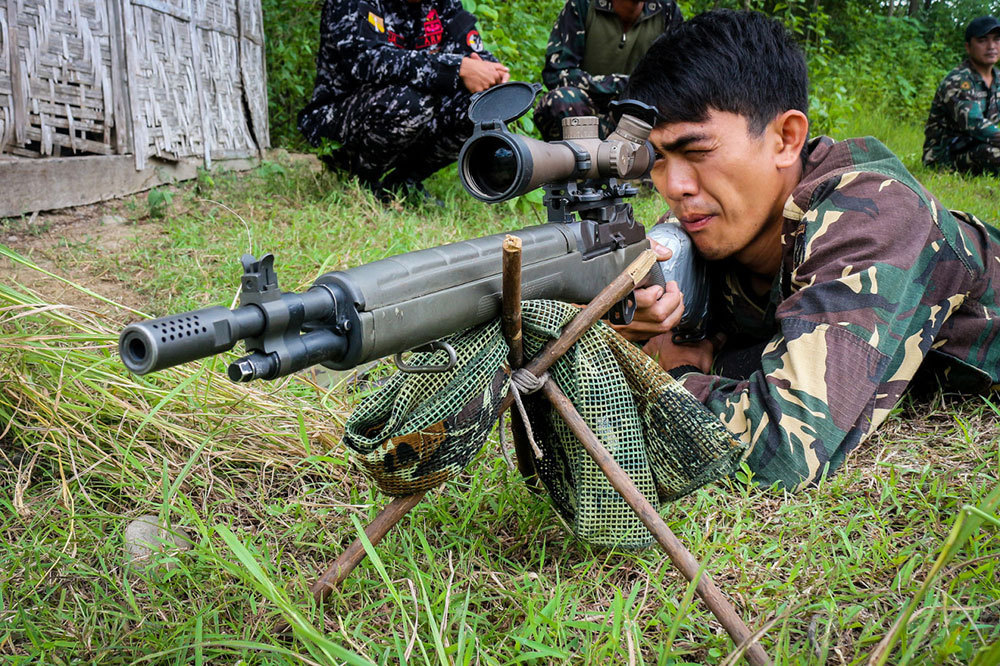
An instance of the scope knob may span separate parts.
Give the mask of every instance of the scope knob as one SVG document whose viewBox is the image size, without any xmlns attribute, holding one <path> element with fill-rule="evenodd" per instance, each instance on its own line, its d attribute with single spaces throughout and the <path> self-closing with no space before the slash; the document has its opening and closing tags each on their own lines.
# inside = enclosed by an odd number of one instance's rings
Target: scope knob
<svg viewBox="0 0 1000 666">
<path fill-rule="evenodd" d="M 618 177 L 625 178 L 630 172 L 635 161 L 635 148 L 630 144 L 623 141 L 613 141 L 609 147 L 608 154 L 608 163 L 612 171 Z"/>
<path fill-rule="evenodd" d="M 571 116 L 562 119 L 561 123 L 562 133 L 562 138 L 567 141 L 599 138 L 599 119 L 595 116 Z"/>
</svg>

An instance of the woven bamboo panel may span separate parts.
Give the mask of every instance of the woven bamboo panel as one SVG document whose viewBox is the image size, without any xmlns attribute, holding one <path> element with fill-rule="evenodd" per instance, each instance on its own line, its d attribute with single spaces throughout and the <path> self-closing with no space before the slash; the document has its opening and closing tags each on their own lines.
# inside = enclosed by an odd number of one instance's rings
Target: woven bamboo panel
<svg viewBox="0 0 1000 666">
<path fill-rule="evenodd" d="M 175 160 L 186 155 L 200 155 L 205 154 L 202 121 L 203 110 L 198 97 L 198 72 L 190 13 L 186 13 L 183 7 L 172 7 L 175 11 L 169 13 L 134 3 L 126 3 L 125 19 L 127 40 L 128 83 L 132 112 L 134 148 L 138 169 L 144 168 L 146 157 L 153 155 Z"/>
<path fill-rule="evenodd" d="M 9 51 L 10 47 L 6 6 L 0 3 L 0 158 L 2 158 L 3 146 L 13 142 L 13 100 L 11 84 Z"/>
<path fill-rule="evenodd" d="M 125 21 L 128 35 L 129 86 L 131 98 L 137 168 L 142 168 L 147 156 L 175 159 L 188 155 L 201 155 L 209 166 L 211 159 L 252 155 L 268 144 L 266 126 L 266 89 L 262 84 L 264 68 L 259 2 L 255 0 L 237 4 L 237 0 L 198 0 L 190 4 L 184 0 L 126 0 Z M 240 37 L 244 23 L 257 31 L 251 34 L 261 45 Z M 264 109 L 262 132 L 255 131 L 261 120 L 253 118 L 257 107 Z M 256 53 L 245 54 L 244 43 L 256 49 Z M 241 20 L 241 11 L 251 15 L 248 20 Z M 245 91 L 245 81 L 251 81 L 251 87 Z"/>
<path fill-rule="evenodd" d="M 236 0 L 209 0 L 199 4 L 196 14 L 197 33 L 201 58 L 200 77 L 201 89 L 206 99 L 207 114 L 211 118 L 208 135 L 210 157 L 219 158 L 236 155 L 245 155 L 256 151 L 257 147 L 251 132 L 244 104 L 244 92 L 241 74 L 239 27 Z"/>
<path fill-rule="evenodd" d="M 253 157 L 269 145 L 263 36 L 260 0 L 0 0 L 0 160 L 52 156 L 134 154 L 137 171 L 146 168 L 149 157 L 178 161 L 195 156 L 210 167 L 211 160 Z"/>
<path fill-rule="evenodd" d="M 75 154 L 113 154 L 115 150 L 112 73 L 111 27 L 106 0 L 8 0 L 2 28 L 6 59 L 0 62 L 0 103 L 7 111 L 4 121 L 2 152 L 29 157 Z"/>
</svg>

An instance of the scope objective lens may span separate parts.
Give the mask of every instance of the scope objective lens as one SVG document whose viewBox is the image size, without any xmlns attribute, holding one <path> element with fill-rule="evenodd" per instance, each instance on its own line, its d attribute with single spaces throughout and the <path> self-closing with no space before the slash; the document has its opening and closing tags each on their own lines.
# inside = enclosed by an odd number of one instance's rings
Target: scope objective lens
<svg viewBox="0 0 1000 666">
<path fill-rule="evenodd" d="M 466 167 L 469 180 L 485 195 L 492 198 L 504 195 L 514 184 L 518 175 L 518 158 L 510 144 L 499 137 L 487 136 L 476 142 L 469 152 Z"/>
</svg>

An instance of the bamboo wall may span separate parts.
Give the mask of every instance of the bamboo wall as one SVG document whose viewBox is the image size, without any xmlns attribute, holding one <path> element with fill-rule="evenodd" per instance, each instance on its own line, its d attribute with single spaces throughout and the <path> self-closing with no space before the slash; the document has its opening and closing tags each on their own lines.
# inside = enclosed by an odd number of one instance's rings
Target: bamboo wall
<svg viewBox="0 0 1000 666">
<path fill-rule="evenodd" d="M 193 157 L 210 167 L 213 160 L 254 157 L 269 145 L 263 36 L 260 0 L 0 0 L 0 161 L 9 162 L 71 156 L 131 155 L 136 170 L 146 169 L 150 159 L 178 161 Z"/>
</svg>

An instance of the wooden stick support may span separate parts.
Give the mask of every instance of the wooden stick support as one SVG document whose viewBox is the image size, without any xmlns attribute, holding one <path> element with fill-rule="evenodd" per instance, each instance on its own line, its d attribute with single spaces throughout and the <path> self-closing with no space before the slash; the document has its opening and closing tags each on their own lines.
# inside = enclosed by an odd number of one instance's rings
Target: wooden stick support
<svg viewBox="0 0 1000 666">
<path fill-rule="evenodd" d="M 651 250 L 645 250 L 614 280 L 597 295 L 588 305 L 583 308 L 563 330 L 559 337 L 547 343 L 525 368 L 538 378 L 543 374 L 595 323 L 615 304 L 632 291 L 646 276 L 656 261 L 656 254 Z M 501 403 L 500 412 L 508 408 L 514 403 L 513 395 L 509 393 Z"/>
<path fill-rule="evenodd" d="M 638 490 L 589 428 L 575 408 L 550 378 L 541 389 L 614 487 L 632 508 L 683 576 L 689 581 L 697 579 L 696 592 L 723 626 L 751 664 L 761 666 L 772 662 L 706 571 L 698 577 L 701 567 L 694 557 L 675 536 L 654 508 Z M 612 306 L 640 284 L 655 262 L 655 254 L 647 249 L 564 328 L 559 337 L 546 345 L 526 368 L 536 376 L 542 375 Z M 511 351 L 508 358 L 513 370 L 523 363 L 520 299 L 521 242 L 519 238 L 508 235 L 503 244 L 503 292 L 502 329 Z M 366 556 L 360 537 L 350 545 L 309 589 L 318 603 L 327 597 Z M 396 498 L 382 510 L 364 531 L 368 539 L 374 546 L 422 499 L 425 493 Z M 519 469 L 522 459 L 531 460 L 531 452 L 517 450 Z M 509 408 L 515 399 L 508 393 L 501 405 L 501 411 Z M 288 631 L 288 624 L 282 619 L 274 628 L 277 633 Z"/>
<path fill-rule="evenodd" d="M 502 294 L 501 329 L 509 350 L 507 360 L 512 372 L 524 365 L 521 308 L 521 289 L 522 241 L 518 236 L 507 235 L 502 244 Z M 523 421 L 517 411 L 511 411 L 511 431 L 514 447 L 517 468 L 528 489 L 540 494 L 544 489 L 535 469 L 533 453 Z"/>
<path fill-rule="evenodd" d="M 503 333 L 509 347 L 508 361 L 512 369 L 519 368 L 523 365 L 523 345 L 521 319 L 521 273 L 522 241 L 518 236 L 507 235 L 502 244 L 502 304 L 501 321 Z"/>
<path fill-rule="evenodd" d="M 309 589 L 317 603 L 322 601 L 347 578 L 350 573 L 366 556 L 362 540 L 359 537 L 335 560 Z M 366 537 L 373 546 L 379 543 L 392 527 L 402 519 L 423 497 L 426 493 L 418 493 L 395 498 L 379 512 L 374 520 L 364 530 Z M 279 634 L 287 631 L 290 625 L 282 618 L 274 627 L 274 631 Z"/>
<path fill-rule="evenodd" d="M 649 501 L 636 488 L 629 477 L 604 447 L 571 402 L 550 378 L 541 389 L 568 426 L 600 468 L 616 491 L 623 497 L 669 557 L 674 565 L 689 582 L 695 580 L 701 568 L 697 560 L 676 537 Z M 745 650 L 744 655 L 753 666 L 762 666 L 772 663 L 759 643 L 751 640 L 752 634 L 726 598 L 714 583 L 706 570 L 698 579 L 695 590 L 698 595 L 723 626 L 739 649 Z"/>
</svg>

